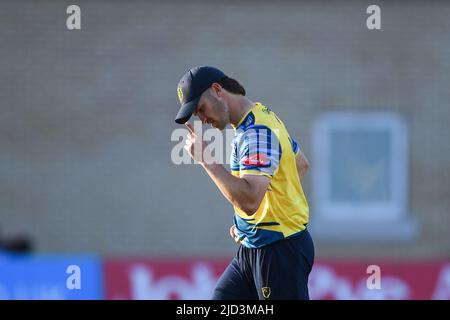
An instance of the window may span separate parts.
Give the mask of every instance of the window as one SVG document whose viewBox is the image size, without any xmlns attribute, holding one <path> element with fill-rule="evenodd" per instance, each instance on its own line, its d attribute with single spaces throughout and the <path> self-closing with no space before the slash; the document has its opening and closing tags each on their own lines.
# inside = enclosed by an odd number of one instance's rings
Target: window
<svg viewBox="0 0 450 320">
<path fill-rule="evenodd" d="M 392 241 L 411 240 L 417 232 L 417 226 L 407 211 L 408 155 L 407 127 L 402 119 L 395 113 L 344 113 L 340 112 L 323 114 L 315 124 L 313 134 L 313 179 L 314 203 L 311 216 L 312 220 L 311 228 L 319 238 L 334 240 L 383 240 Z"/>
</svg>

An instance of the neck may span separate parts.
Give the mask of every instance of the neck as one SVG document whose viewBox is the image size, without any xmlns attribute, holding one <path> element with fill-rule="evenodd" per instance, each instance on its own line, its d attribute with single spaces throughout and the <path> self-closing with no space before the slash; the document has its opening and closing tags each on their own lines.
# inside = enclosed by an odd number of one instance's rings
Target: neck
<svg viewBox="0 0 450 320">
<path fill-rule="evenodd" d="M 230 100 L 229 105 L 230 124 L 234 127 L 236 127 L 239 122 L 246 113 L 251 109 L 252 109 L 255 103 L 248 99 L 247 97 L 239 95 L 235 95 L 237 96 L 232 96 Z"/>
</svg>

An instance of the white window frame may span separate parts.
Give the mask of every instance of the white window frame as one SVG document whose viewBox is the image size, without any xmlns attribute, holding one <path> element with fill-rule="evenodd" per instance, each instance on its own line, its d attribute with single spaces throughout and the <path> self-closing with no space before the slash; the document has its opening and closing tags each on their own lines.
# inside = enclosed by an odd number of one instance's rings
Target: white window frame
<svg viewBox="0 0 450 320">
<path fill-rule="evenodd" d="M 388 240 L 411 240 L 417 234 L 417 226 L 407 211 L 408 189 L 408 129 L 404 121 L 398 114 L 390 112 L 330 112 L 320 116 L 315 123 L 313 131 L 313 180 L 314 202 L 313 208 L 316 212 L 312 211 L 313 230 L 317 231 L 319 237 L 334 240 L 362 239 L 375 240 L 381 238 Z M 359 204 L 349 201 L 331 201 L 331 169 L 329 165 L 333 158 L 331 154 L 331 143 L 332 131 L 341 129 L 349 130 L 368 129 L 388 131 L 391 137 L 390 144 L 390 202 L 375 201 Z"/>
</svg>

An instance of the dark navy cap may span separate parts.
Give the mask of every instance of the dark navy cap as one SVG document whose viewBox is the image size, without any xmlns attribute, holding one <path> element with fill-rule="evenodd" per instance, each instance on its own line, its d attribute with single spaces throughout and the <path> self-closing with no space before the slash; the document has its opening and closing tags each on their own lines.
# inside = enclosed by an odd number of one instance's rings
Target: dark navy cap
<svg viewBox="0 0 450 320">
<path fill-rule="evenodd" d="M 177 90 L 178 96 L 180 101 L 181 107 L 175 119 L 175 123 L 183 124 L 188 121 L 192 114 L 195 110 L 202 94 L 206 90 L 214 83 L 219 81 L 222 79 L 227 77 L 222 71 L 216 68 L 208 66 L 199 66 L 190 69 L 181 79 L 178 85 Z"/>
</svg>

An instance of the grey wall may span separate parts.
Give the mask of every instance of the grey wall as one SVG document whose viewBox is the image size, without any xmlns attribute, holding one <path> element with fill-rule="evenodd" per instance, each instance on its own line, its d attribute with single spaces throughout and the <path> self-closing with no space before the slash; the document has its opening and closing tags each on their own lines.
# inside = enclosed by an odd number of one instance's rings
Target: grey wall
<svg viewBox="0 0 450 320">
<path fill-rule="evenodd" d="M 421 232 L 416 242 L 400 245 L 331 244 L 317 241 L 317 256 L 322 257 L 448 257 L 450 250 L 450 172 L 449 86 L 450 48 L 450 4 L 445 2 L 379 3 L 382 10 L 382 31 L 369 31 L 365 26 L 367 3 L 358 1 L 342 3 L 250 2 L 213 3 L 205 1 L 153 2 L 78 1 L 82 11 L 82 31 L 68 31 L 65 26 L 67 1 L 3 1 L 0 6 L 0 231 L 3 236 L 25 233 L 34 237 L 37 251 L 54 252 L 96 252 L 102 254 L 162 256 L 178 255 L 219 256 L 232 254 L 236 248 L 228 237 L 228 228 L 232 220 L 232 210 L 199 166 L 174 166 L 170 159 L 172 131 L 177 128 L 173 120 L 177 109 L 176 84 L 186 70 L 193 65 L 216 65 L 245 84 L 250 99 L 261 101 L 276 111 L 300 143 L 307 156 L 312 153 L 312 123 L 321 113 L 332 110 L 391 110 L 399 112 L 408 123 L 410 135 L 410 211 L 419 220 Z M 304 185 L 307 195 L 311 196 L 311 176 Z"/>
</svg>

